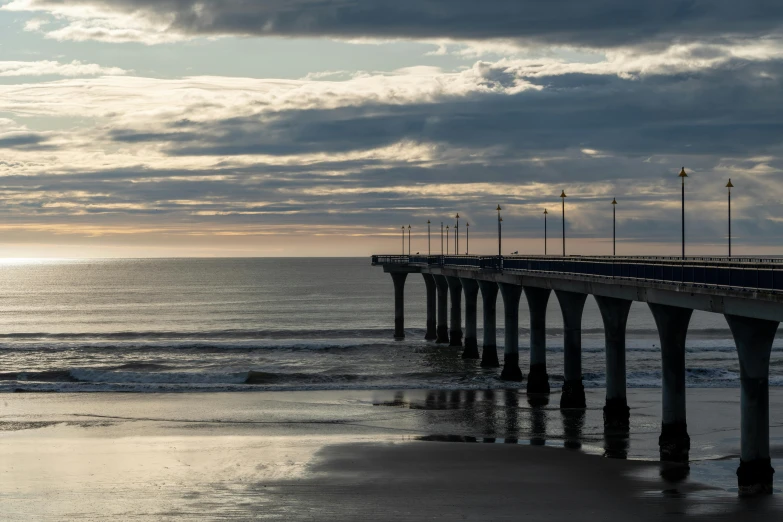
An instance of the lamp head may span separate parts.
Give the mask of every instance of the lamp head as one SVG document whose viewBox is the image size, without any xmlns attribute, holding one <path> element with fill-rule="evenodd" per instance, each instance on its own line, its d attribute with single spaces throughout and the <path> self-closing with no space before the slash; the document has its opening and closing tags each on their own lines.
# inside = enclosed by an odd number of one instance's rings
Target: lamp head
<svg viewBox="0 0 783 522">
<path fill-rule="evenodd" d="M 684 167 L 682 167 L 681 171 L 678 176 L 679 177 L 683 178 L 688 177 L 687 173 L 685 171 Z"/>
<path fill-rule="evenodd" d="M 612 205 L 617 205 L 617 203 L 616 198 L 613 198 Z"/>
<path fill-rule="evenodd" d="M 501 205 L 498 205 L 496 210 L 498 211 L 498 212 L 502 210 L 500 206 Z"/>
<path fill-rule="evenodd" d="M 548 212 L 546 208 L 543 213 L 546 215 L 548 214 Z"/>
<path fill-rule="evenodd" d="M 734 186 L 731 181 L 730 178 L 726 186 L 728 189 L 729 187 L 729 189 L 734 187 Z"/>
<path fill-rule="evenodd" d="M 565 190 L 561 191 L 561 195 L 560 196 L 561 198 L 565 198 L 567 197 L 564 191 Z"/>
</svg>

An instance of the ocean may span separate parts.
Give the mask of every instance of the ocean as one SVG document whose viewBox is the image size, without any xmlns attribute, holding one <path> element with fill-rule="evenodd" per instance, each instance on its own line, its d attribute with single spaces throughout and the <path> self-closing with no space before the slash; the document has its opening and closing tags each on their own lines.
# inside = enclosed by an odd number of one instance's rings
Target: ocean
<svg viewBox="0 0 783 522">
<path fill-rule="evenodd" d="M 524 383 L 500 382 L 498 369 L 481 369 L 476 361 L 461 359 L 459 350 L 425 341 L 425 298 L 423 278 L 411 274 L 406 285 L 406 340 L 393 341 L 393 289 L 391 278 L 367 258 L 273 259 L 6 260 L 0 267 L 0 392 L 27 391 L 87 392 L 173 392 L 398 389 L 466 390 L 523 387 Z M 733 341 L 723 316 L 696 311 L 688 333 L 686 361 L 688 387 L 736 387 L 739 383 L 739 367 Z M 627 367 L 629 388 L 659 387 L 661 378 L 659 342 L 651 313 L 644 303 L 634 303 L 629 318 L 627 336 Z M 605 383 L 602 322 L 595 301 L 589 297 L 583 317 L 583 379 L 587 388 L 601 388 Z M 562 383 L 562 322 L 556 296 L 551 296 L 548 309 L 547 366 L 554 389 Z M 783 343 L 777 339 L 773 348 L 769 384 L 783 386 Z M 520 313 L 520 346 L 522 371 L 526 374 L 528 339 L 526 301 L 522 297 Z M 498 296 L 498 348 L 501 361 L 503 336 L 502 297 Z"/>
</svg>

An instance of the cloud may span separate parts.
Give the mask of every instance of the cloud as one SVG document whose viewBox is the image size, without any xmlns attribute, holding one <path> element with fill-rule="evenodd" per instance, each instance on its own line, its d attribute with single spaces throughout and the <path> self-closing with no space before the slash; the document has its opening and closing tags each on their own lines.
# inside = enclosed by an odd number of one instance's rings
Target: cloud
<svg viewBox="0 0 783 522">
<path fill-rule="evenodd" d="M 157 226 L 165 237 L 242 235 L 319 233 L 385 235 L 390 223 L 447 219 L 457 209 L 470 220 L 477 241 L 492 237 L 492 210 L 502 201 L 509 238 L 537 237 L 541 209 L 556 204 L 560 189 L 567 188 L 571 235 L 591 238 L 604 232 L 604 205 L 618 197 L 622 233 L 628 241 L 669 241 L 677 229 L 679 195 L 676 174 L 682 164 L 689 168 L 689 230 L 705 241 L 721 241 L 725 177 L 735 182 L 736 233 L 770 246 L 782 239 L 776 221 L 783 218 L 783 103 L 780 99 L 783 63 L 733 57 L 708 68 L 665 74 L 635 74 L 562 68 L 558 62 L 480 61 L 464 71 L 451 72 L 429 67 L 408 68 L 388 73 L 357 73 L 343 81 L 197 77 L 168 80 L 127 76 L 72 79 L 0 86 L 0 112 L 12 114 L 14 119 L 0 120 L 0 139 L 16 140 L 0 162 L 5 209 L 0 209 L 0 222 L 24 223 L 15 233 L 99 236 L 150 235 Z M 66 131 L 42 131 L 19 124 L 44 118 L 72 122 Z"/>
<path fill-rule="evenodd" d="M 128 71 L 115 67 L 103 67 L 97 64 L 85 63 L 75 60 L 69 63 L 64 63 L 46 60 L 40 61 L 0 61 L 0 77 L 46 76 L 62 76 L 66 77 L 89 76 L 112 75 L 123 75 L 128 73 Z"/>
<path fill-rule="evenodd" d="M 10 133 L 0 133 L 0 149 L 40 150 L 40 149 L 44 148 L 44 143 L 47 141 L 47 137 L 41 134 L 34 133 L 12 132 Z"/>
<path fill-rule="evenodd" d="M 381 0 L 269 0 L 262 2 L 247 0 L 13 0 L 4 7 L 10 10 L 48 13 L 66 21 L 64 26 L 49 33 L 54 37 L 65 39 L 96 39 L 106 41 L 142 41 L 154 43 L 174 38 L 235 35 L 246 36 L 323 36 L 341 38 L 378 38 L 480 40 L 502 39 L 581 47 L 606 48 L 721 39 L 728 35 L 760 36 L 779 32 L 783 18 L 783 4 L 769 0 L 749 0 L 742 2 L 731 0 L 641 0 L 630 3 L 624 0 L 554 0 L 546 2 L 509 0 L 399 0 L 392 2 Z"/>
</svg>

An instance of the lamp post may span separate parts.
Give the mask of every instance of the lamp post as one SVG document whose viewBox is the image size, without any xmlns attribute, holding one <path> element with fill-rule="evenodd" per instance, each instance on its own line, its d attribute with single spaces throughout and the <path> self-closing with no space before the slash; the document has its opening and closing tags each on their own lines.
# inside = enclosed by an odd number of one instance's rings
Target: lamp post
<svg viewBox="0 0 783 522">
<path fill-rule="evenodd" d="M 458 232 L 459 220 L 460 216 L 457 212 L 456 216 L 455 235 L 455 255 L 459 255 L 459 239 Z"/>
<path fill-rule="evenodd" d="M 730 178 L 726 186 L 728 190 L 728 255 L 729 259 L 732 255 L 731 248 L 731 188 L 734 188 Z"/>
<path fill-rule="evenodd" d="M 469 255 L 469 222 L 466 222 L 466 255 Z"/>
<path fill-rule="evenodd" d="M 547 253 L 547 218 L 548 212 L 546 208 L 544 211 L 544 254 L 546 257 Z"/>
<path fill-rule="evenodd" d="M 443 223 L 442 221 L 440 225 L 441 231 L 440 237 L 441 241 L 441 256 L 445 255 L 444 254 L 444 238 L 443 240 L 444 232 Z"/>
<path fill-rule="evenodd" d="M 446 225 L 446 255 L 449 255 L 449 225 Z"/>
<path fill-rule="evenodd" d="M 682 204 L 681 207 L 681 231 L 682 253 L 682 259 L 685 260 L 685 178 L 688 176 L 683 167 L 678 177 L 680 177 L 682 182 L 681 197 Z"/>
<path fill-rule="evenodd" d="M 560 196 L 562 200 L 562 254 L 565 258 L 566 252 L 566 247 L 565 224 L 565 219 L 564 204 L 566 196 L 566 195 L 563 189 Z"/>
<path fill-rule="evenodd" d="M 402 231 L 402 254 L 404 257 L 405 253 L 405 227 L 403 226 L 401 227 Z"/>
<path fill-rule="evenodd" d="M 428 227 L 428 256 L 431 256 L 431 224 L 430 220 L 427 221 Z"/>
<path fill-rule="evenodd" d="M 502 209 L 501 208 L 499 204 L 496 209 L 498 213 L 498 256 L 501 257 L 502 253 L 502 247 L 501 249 L 502 243 L 502 234 L 501 227 L 502 219 L 500 213 Z"/>
<path fill-rule="evenodd" d="M 411 226 L 409 223 L 408 230 L 408 251 L 409 257 L 411 254 Z"/>
<path fill-rule="evenodd" d="M 613 256 L 616 256 L 616 204 L 617 206 L 616 198 L 613 198 L 612 204 L 613 206 Z"/>
</svg>

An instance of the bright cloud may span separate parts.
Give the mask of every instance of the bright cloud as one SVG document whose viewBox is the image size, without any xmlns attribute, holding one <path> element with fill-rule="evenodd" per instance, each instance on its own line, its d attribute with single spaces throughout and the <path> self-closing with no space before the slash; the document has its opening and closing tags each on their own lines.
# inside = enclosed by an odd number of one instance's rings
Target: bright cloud
<svg viewBox="0 0 783 522">
<path fill-rule="evenodd" d="M 123 75 L 129 72 L 116 67 L 103 67 L 97 64 L 85 63 L 75 60 L 69 63 L 63 63 L 55 61 L 43 60 L 41 61 L 0 61 L 0 77 L 46 76 L 62 76 L 67 77 L 90 76 L 113 75 Z"/>
</svg>

